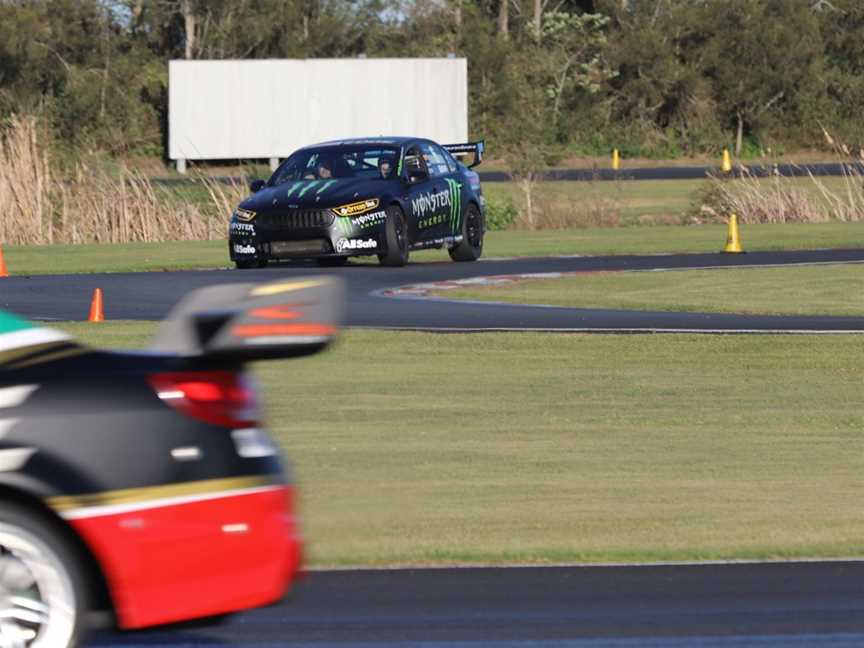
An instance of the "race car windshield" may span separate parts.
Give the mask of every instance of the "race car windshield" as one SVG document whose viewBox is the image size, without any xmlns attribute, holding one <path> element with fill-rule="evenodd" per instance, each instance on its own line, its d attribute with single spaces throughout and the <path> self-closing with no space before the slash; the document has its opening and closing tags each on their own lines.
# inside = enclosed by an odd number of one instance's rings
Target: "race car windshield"
<svg viewBox="0 0 864 648">
<path fill-rule="evenodd" d="M 384 180 L 395 178 L 399 149 L 377 145 L 368 145 L 334 146 L 304 149 L 295 153 L 283 162 L 268 182 L 268 186 L 276 186 L 289 181 L 310 180 L 325 180 L 347 178 L 380 179 Z"/>
</svg>

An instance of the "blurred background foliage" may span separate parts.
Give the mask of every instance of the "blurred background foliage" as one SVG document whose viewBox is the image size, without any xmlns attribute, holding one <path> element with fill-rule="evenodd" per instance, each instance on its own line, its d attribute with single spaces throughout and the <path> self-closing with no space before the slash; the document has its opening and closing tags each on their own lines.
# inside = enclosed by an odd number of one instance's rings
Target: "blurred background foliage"
<svg viewBox="0 0 864 648">
<path fill-rule="evenodd" d="M 864 3 L 857 0 L 293 0 L 8 0 L 0 2 L 0 118 L 7 124 L 13 114 L 37 116 L 58 160 L 79 158 L 84 154 L 164 156 L 167 125 L 167 61 L 174 58 L 216 59 L 251 58 L 464 56 L 468 59 L 471 137 L 485 137 L 494 156 L 505 161 L 516 178 L 529 183 L 531 171 L 569 155 L 605 155 L 615 146 L 627 157 L 671 158 L 716 153 L 726 146 L 744 156 L 825 146 L 821 126 L 829 128 L 856 152 L 864 143 L 864 126 L 857 112 L 864 98 Z"/>
</svg>

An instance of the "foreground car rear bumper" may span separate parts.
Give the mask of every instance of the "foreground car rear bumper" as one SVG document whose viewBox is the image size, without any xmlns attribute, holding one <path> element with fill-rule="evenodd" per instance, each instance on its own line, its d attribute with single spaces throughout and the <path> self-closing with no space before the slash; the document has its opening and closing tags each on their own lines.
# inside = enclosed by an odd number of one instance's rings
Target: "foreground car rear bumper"
<svg viewBox="0 0 864 648">
<path fill-rule="evenodd" d="M 119 626 L 126 629 L 169 623 L 225 613 L 268 604 L 283 597 L 299 569 L 301 558 L 301 542 L 293 514 L 293 488 L 282 485 L 251 489 L 181 502 L 116 513 L 71 516 L 70 522 L 90 547 L 103 569 L 113 600 Z"/>
</svg>

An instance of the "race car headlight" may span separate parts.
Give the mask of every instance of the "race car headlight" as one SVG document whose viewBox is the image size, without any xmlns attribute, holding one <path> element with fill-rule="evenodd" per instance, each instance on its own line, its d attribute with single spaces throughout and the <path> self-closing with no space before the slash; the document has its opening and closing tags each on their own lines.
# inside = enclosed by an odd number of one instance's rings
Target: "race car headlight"
<svg viewBox="0 0 864 648">
<path fill-rule="evenodd" d="M 337 216 L 352 216 L 362 214 L 378 207 L 379 203 L 379 198 L 372 198 L 332 208 L 331 211 Z"/>
<path fill-rule="evenodd" d="M 233 216 L 238 220 L 246 222 L 253 220 L 257 214 L 253 211 L 243 209 L 239 207 L 235 209 Z"/>
</svg>

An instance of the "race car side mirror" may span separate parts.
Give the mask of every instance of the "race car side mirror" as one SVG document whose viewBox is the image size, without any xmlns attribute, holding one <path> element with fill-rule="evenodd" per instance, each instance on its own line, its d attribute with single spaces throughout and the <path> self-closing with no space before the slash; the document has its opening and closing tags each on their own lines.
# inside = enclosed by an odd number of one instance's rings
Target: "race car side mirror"
<svg viewBox="0 0 864 648">
<path fill-rule="evenodd" d="M 249 186 L 251 193 L 255 193 L 261 190 L 265 186 L 266 182 L 260 179 L 256 179 L 251 182 Z"/>
</svg>

